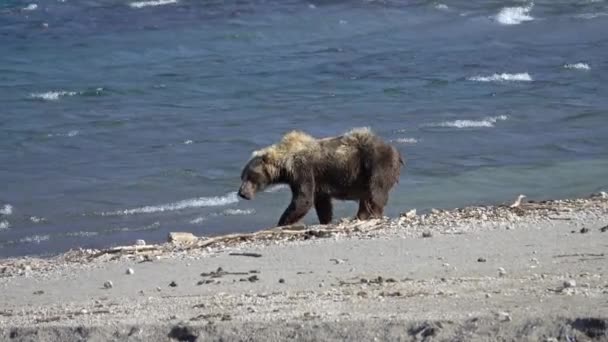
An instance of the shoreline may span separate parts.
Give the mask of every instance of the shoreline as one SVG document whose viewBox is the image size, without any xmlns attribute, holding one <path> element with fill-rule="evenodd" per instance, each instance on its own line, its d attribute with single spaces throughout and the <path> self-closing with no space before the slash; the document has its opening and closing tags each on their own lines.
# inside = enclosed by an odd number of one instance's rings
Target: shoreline
<svg viewBox="0 0 608 342">
<path fill-rule="evenodd" d="M 204 239 L 177 233 L 173 241 L 157 245 L 126 246 L 104 250 L 75 250 L 47 259 L 25 257 L 0 260 L 0 339 L 16 341 L 36 340 L 75 341 L 84 339 L 146 341 L 225 339 L 282 340 L 295 337 L 305 340 L 426 340 L 483 340 L 501 338 L 508 340 L 608 340 L 608 195 L 601 193 L 585 198 L 533 202 L 525 201 L 495 206 L 481 206 L 432 211 L 420 216 L 411 210 L 395 218 L 367 221 L 344 220 L 328 226 L 293 226 L 269 229 L 249 234 L 232 234 Z"/>
</svg>

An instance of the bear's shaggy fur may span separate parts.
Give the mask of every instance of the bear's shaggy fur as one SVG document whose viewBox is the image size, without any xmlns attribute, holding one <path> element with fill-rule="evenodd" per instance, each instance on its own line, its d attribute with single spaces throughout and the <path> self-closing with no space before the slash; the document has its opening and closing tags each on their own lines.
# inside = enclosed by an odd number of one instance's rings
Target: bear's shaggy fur
<svg viewBox="0 0 608 342">
<path fill-rule="evenodd" d="M 244 168 L 241 175 L 242 183 L 238 192 L 240 197 L 251 200 L 257 192 L 272 184 L 289 184 L 293 199 L 278 221 L 279 226 L 292 224 L 298 221 L 314 206 L 321 224 L 329 224 L 332 219 L 332 199 L 359 201 L 357 219 L 380 218 L 389 198 L 389 192 L 399 179 L 403 160 L 397 149 L 387 144 L 367 128 L 357 128 L 340 136 L 318 139 L 299 131 L 288 132 L 278 143 L 254 152 L 251 158 Z"/>
</svg>

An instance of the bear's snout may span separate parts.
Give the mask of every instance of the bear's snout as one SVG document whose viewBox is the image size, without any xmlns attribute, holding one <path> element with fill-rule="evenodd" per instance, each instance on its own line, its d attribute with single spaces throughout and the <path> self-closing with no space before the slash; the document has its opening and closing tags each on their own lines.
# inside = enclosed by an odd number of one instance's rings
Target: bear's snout
<svg viewBox="0 0 608 342">
<path fill-rule="evenodd" d="M 247 183 L 243 183 L 239 189 L 238 192 L 238 196 L 242 198 L 247 200 L 251 200 L 253 197 L 253 191 L 251 186 Z"/>
</svg>

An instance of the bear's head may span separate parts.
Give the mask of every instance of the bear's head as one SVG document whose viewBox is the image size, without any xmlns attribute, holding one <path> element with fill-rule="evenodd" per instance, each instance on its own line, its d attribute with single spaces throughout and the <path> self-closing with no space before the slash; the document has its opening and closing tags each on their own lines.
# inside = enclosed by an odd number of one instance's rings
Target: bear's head
<svg viewBox="0 0 608 342">
<path fill-rule="evenodd" d="M 262 190 L 270 184 L 272 180 L 268 171 L 268 167 L 267 162 L 263 156 L 255 156 L 246 164 L 242 172 L 241 177 L 242 183 L 238 191 L 238 195 L 243 198 L 249 200 L 253 199 L 256 193 L 257 192 Z"/>
</svg>

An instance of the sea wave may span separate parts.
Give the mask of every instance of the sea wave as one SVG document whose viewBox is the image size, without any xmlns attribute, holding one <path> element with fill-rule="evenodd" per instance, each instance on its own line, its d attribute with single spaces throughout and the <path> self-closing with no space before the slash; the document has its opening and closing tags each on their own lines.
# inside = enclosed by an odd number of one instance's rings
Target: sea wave
<svg viewBox="0 0 608 342">
<path fill-rule="evenodd" d="M 236 215 L 251 215 L 256 213 L 257 212 L 253 209 L 227 209 L 222 212 L 223 215 L 227 215 L 231 216 Z"/>
<path fill-rule="evenodd" d="M 7 216 L 12 214 L 13 210 L 13 206 L 9 204 L 5 204 L 0 210 L 0 214 L 3 215 Z"/>
<path fill-rule="evenodd" d="M 271 186 L 264 190 L 264 192 L 272 193 L 287 190 L 285 189 L 289 189 L 288 185 L 284 184 L 279 184 Z"/>
<path fill-rule="evenodd" d="M 393 142 L 403 144 L 414 144 L 418 143 L 418 140 L 414 138 L 398 138 L 391 141 Z"/>
<path fill-rule="evenodd" d="M 504 121 L 508 119 L 508 116 L 504 115 L 499 115 L 501 116 L 489 117 L 484 118 L 481 120 L 461 120 L 447 121 L 439 123 L 428 125 L 434 127 L 441 127 L 464 128 L 488 128 L 495 127 L 495 124 L 499 121 Z"/>
<path fill-rule="evenodd" d="M 80 132 L 77 130 L 72 130 L 66 133 L 57 133 L 55 134 L 51 133 L 47 134 L 47 137 L 73 137 L 79 134 Z"/>
<path fill-rule="evenodd" d="M 100 235 L 99 234 L 98 232 L 82 231 L 77 231 L 75 232 L 70 232 L 66 233 L 66 236 L 71 237 L 88 237 Z"/>
<path fill-rule="evenodd" d="M 33 3 L 32 4 L 28 4 L 27 6 L 22 9 L 22 10 L 27 11 L 32 11 L 37 9 L 38 7 L 38 5 Z"/>
<path fill-rule="evenodd" d="M 22 243 L 34 243 L 38 244 L 43 241 L 46 241 L 50 239 L 50 236 L 48 235 L 35 235 L 31 236 L 28 236 L 20 239 L 19 242 Z"/>
<path fill-rule="evenodd" d="M 0 220 L 0 230 L 4 230 L 9 228 L 10 227 L 10 223 L 6 220 L 2 220 L 1 222 Z"/>
<path fill-rule="evenodd" d="M 514 73 L 516 74 L 504 73 L 498 74 L 498 73 L 488 76 L 483 76 L 479 75 L 468 78 L 469 81 L 486 82 L 503 82 L 507 81 L 516 82 L 529 82 L 533 80 L 531 76 L 527 73 Z"/>
<path fill-rule="evenodd" d="M 580 63 L 569 64 L 565 64 L 563 67 L 566 69 L 570 69 L 585 70 L 589 70 L 591 69 L 589 65 L 588 64 L 579 62 Z"/>
<path fill-rule="evenodd" d="M 236 192 L 232 192 L 223 196 L 211 197 L 202 197 L 184 200 L 173 203 L 171 203 L 153 206 L 146 206 L 132 209 L 128 209 L 101 213 L 102 216 L 117 216 L 137 214 L 157 213 L 158 212 L 173 211 L 191 208 L 221 206 L 239 202 L 238 200 Z"/>
<path fill-rule="evenodd" d="M 532 2 L 530 5 L 523 7 L 508 7 L 502 8 L 498 14 L 494 17 L 497 22 L 504 25 L 517 25 L 522 23 L 522 22 L 535 20 L 529 13 L 532 9 L 534 4 Z"/>
<path fill-rule="evenodd" d="M 449 9 L 448 5 L 441 3 L 434 5 L 435 10 L 436 9 L 441 10 L 445 10 Z"/>
<path fill-rule="evenodd" d="M 142 1 L 132 2 L 128 5 L 133 8 L 140 8 L 154 6 L 159 6 L 171 4 L 175 4 L 179 1 L 175 0 L 153 0 L 149 1 Z"/>
<path fill-rule="evenodd" d="M 192 221 L 188 221 L 192 224 L 198 224 L 202 223 L 202 222 L 207 220 L 207 217 L 202 216 L 191 220 Z"/>
<path fill-rule="evenodd" d="M 594 13 L 586 13 L 575 15 L 576 18 L 585 19 L 592 19 L 600 17 L 608 16 L 608 12 L 596 12 Z"/>
<path fill-rule="evenodd" d="M 79 94 L 79 92 L 69 91 L 47 91 L 49 92 L 39 93 L 34 93 L 30 94 L 30 97 L 47 101 L 55 101 L 59 100 L 60 97 L 70 96 L 74 96 Z"/>
<path fill-rule="evenodd" d="M 32 216 L 28 218 L 30 219 L 29 220 L 34 223 L 38 223 L 45 222 L 46 220 L 46 219 L 42 217 Z"/>
</svg>

